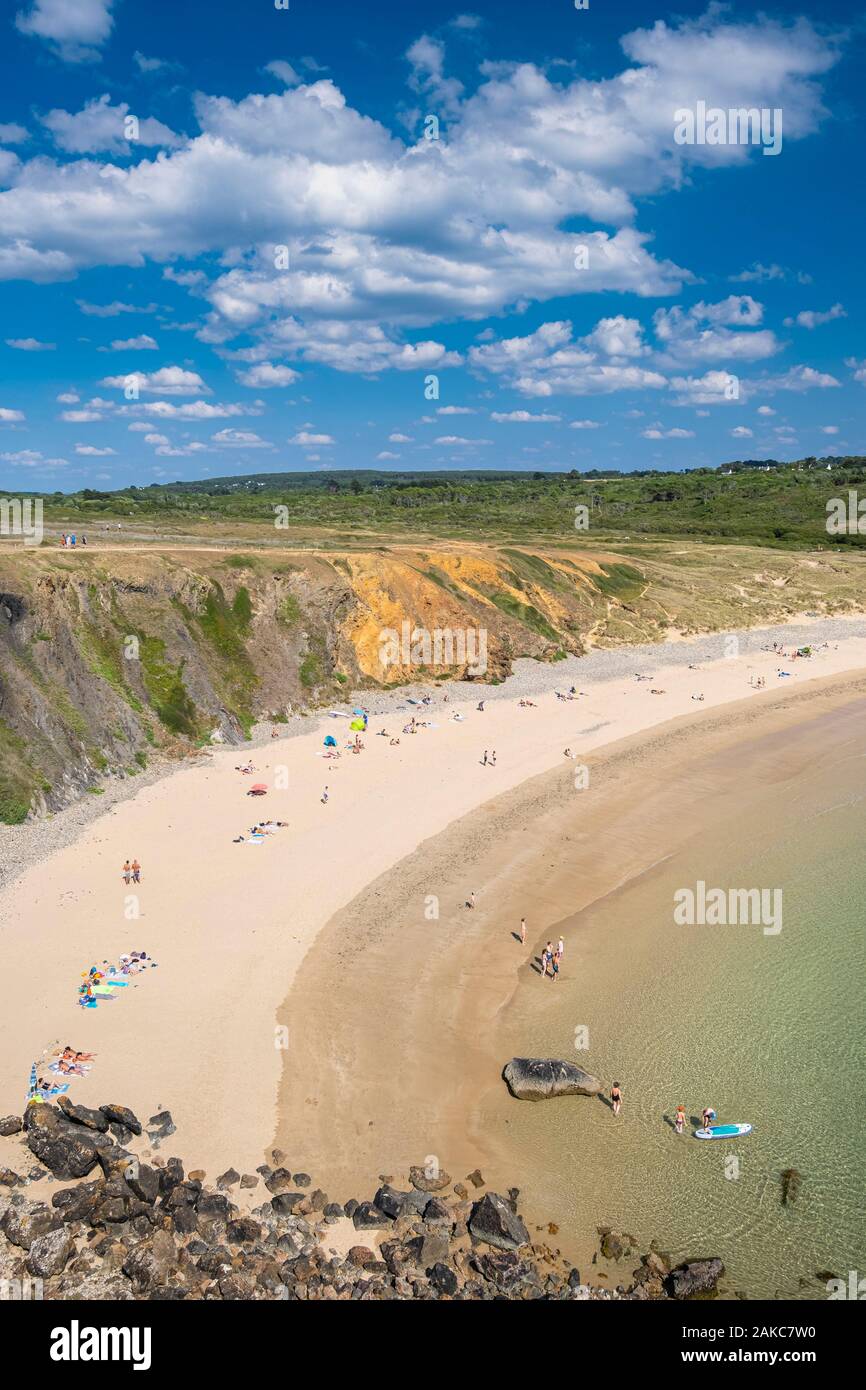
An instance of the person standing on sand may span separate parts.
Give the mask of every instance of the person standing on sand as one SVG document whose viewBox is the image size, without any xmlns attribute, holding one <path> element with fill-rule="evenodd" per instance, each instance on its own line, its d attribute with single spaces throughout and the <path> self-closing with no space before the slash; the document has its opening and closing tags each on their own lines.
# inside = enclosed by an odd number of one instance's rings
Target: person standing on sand
<svg viewBox="0 0 866 1390">
<path fill-rule="evenodd" d="M 328 785 L 326 785 L 323 792 L 321 799 L 322 804 L 327 804 L 329 797 Z"/>
<path fill-rule="evenodd" d="M 548 968 L 548 964 L 552 963 L 553 954 L 552 947 L 552 943 L 548 941 L 542 954 L 542 974 L 546 977 Z"/>
<path fill-rule="evenodd" d="M 474 891 L 472 891 L 469 896 L 469 899 L 467 900 L 467 904 L 470 909 L 474 909 L 476 905 L 476 895 Z"/>
<path fill-rule="evenodd" d="M 484 751 L 482 763 L 483 766 L 486 766 L 488 762 L 488 753 L 486 749 Z"/>
<path fill-rule="evenodd" d="M 561 961 L 564 955 L 564 939 L 560 936 L 558 943 L 557 951 L 560 961 Z"/>
<path fill-rule="evenodd" d="M 677 1134 L 682 1134 L 684 1131 L 684 1126 L 686 1117 L 685 1112 L 685 1107 L 681 1104 L 677 1106 L 675 1118 L 675 1127 Z"/>
<path fill-rule="evenodd" d="M 124 862 L 122 873 L 124 881 L 127 885 L 130 883 L 132 868 L 129 860 Z"/>
<path fill-rule="evenodd" d="M 557 953 L 553 954 L 551 962 L 553 982 L 557 980 L 559 972 L 559 957 Z"/>
<path fill-rule="evenodd" d="M 611 1091 L 610 1095 L 612 1110 L 615 1117 L 619 1116 L 622 1103 L 622 1094 L 619 1082 L 614 1082 Z"/>
<path fill-rule="evenodd" d="M 493 750 L 491 756 L 491 765 L 494 766 L 496 765 L 496 752 L 497 751 Z"/>
<path fill-rule="evenodd" d="M 526 934 L 526 919 L 521 917 L 520 926 L 520 941 L 523 946 L 525 944 Z"/>
</svg>

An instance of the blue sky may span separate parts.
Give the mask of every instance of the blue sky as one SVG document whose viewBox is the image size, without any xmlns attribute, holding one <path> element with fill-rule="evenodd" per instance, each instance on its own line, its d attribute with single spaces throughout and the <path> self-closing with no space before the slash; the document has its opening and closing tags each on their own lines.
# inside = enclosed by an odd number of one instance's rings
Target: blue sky
<svg viewBox="0 0 866 1390">
<path fill-rule="evenodd" d="M 832 1 L 816 11 L 679 3 L 675 18 L 645 5 L 512 0 L 460 6 L 309 0 L 183 6 L 158 0 L 23 0 L 0 17 L 5 62 L 0 118 L 0 489 L 52 491 L 301 468 L 685 468 L 740 458 L 866 453 L 862 253 L 865 11 Z M 728 112 L 741 108 L 767 111 L 764 143 L 742 144 Z M 706 144 L 682 139 L 684 111 L 701 127 L 700 102 L 716 123 Z"/>
</svg>

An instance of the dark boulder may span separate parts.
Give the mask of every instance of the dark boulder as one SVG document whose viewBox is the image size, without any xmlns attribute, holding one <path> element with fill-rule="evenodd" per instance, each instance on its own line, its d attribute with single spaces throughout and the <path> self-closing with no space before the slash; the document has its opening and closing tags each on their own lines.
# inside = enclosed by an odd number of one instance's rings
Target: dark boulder
<svg viewBox="0 0 866 1390">
<path fill-rule="evenodd" d="M 400 1191 L 386 1184 L 382 1186 L 376 1191 L 373 1201 L 374 1206 L 391 1218 L 396 1218 L 400 1213 L 405 1201 L 409 1197 L 410 1193 Z"/>
<path fill-rule="evenodd" d="M 274 1195 L 290 1190 L 292 1186 L 292 1176 L 290 1170 L 283 1168 L 279 1168 L 275 1170 L 269 1171 L 265 1177 L 265 1184 L 268 1190 Z"/>
<path fill-rule="evenodd" d="M 24 1202 L 9 1206 L 0 1225 L 8 1241 L 12 1244 L 28 1250 L 34 1241 L 52 1231 L 62 1228 L 63 1222 L 56 1212 L 41 1203 Z"/>
<path fill-rule="evenodd" d="M 58 1107 L 69 1120 L 86 1128 L 104 1133 L 108 1130 L 109 1120 L 101 1110 L 73 1104 L 67 1096 L 62 1096 L 57 1100 Z"/>
<path fill-rule="evenodd" d="M 227 1230 L 227 1238 L 231 1243 L 240 1244 L 260 1240 L 262 1229 L 258 1222 L 248 1217 L 241 1217 L 228 1223 Z"/>
<path fill-rule="evenodd" d="M 62 1273 L 69 1259 L 76 1249 L 66 1229 L 62 1226 L 32 1240 L 27 1260 L 27 1268 L 33 1276 L 48 1277 Z"/>
<path fill-rule="evenodd" d="M 139 1163 L 136 1168 L 126 1173 L 125 1179 L 130 1189 L 141 1202 L 152 1204 L 156 1201 L 160 1191 L 160 1174 L 158 1170 L 144 1163 Z"/>
<path fill-rule="evenodd" d="M 357 1207 L 352 1216 L 353 1223 L 356 1229 L 366 1229 L 387 1228 L 391 1223 L 391 1219 L 380 1209 L 374 1203 L 364 1202 Z"/>
<path fill-rule="evenodd" d="M 28 1106 L 26 1121 L 28 1147 L 53 1175 L 67 1180 L 85 1176 L 97 1165 L 99 1150 L 90 1131 L 68 1121 L 57 1108 L 45 1104 Z"/>
<path fill-rule="evenodd" d="M 20 1132 L 23 1128 L 23 1123 L 20 1117 L 13 1115 L 0 1118 L 0 1137 L 9 1137 Z"/>
<path fill-rule="evenodd" d="M 602 1083 L 596 1078 L 569 1062 L 553 1059 L 514 1058 L 503 1068 L 503 1076 L 512 1095 L 519 1099 L 535 1101 L 557 1097 L 576 1095 L 590 1096 L 600 1094 L 603 1088 Z"/>
<path fill-rule="evenodd" d="M 160 1189 L 163 1194 L 168 1194 L 184 1181 L 185 1174 L 182 1162 L 178 1157 L 170 1157 L 160 1171 Z"/>
<path fill-rule="evenodd" d="M 135 1135 L 141 1135 L 142 1131 L 141 1123 L 130 1109 L 119 1105 L 109 1104 L 98 1107 L 109 1122 L 121 1125 L 130 1130 Z"/>
<path fill-rule="evenodd" d="M 712 1298 L 716 1296 L 718 1281 L 726 1271 L 723 1262 L 717 1256 L 705 1259 L 686 1262 L 672 1270 L 666 1281 L 667 1290 L 674 1299 L 683 1300 Z"/>
<path fill-rule="evenodd" d="M 123 1272 L 129 1278 L 136 1293 L 149 1293 L 152 1289 L 168 1283 L 168 1274 L 175 1268 L 177 1257 L 177 1250 L 171 1234 L 164 1230 L 156 1230 L 150 1238 L 141 1242 L 130 1252 L 123 1265 Z"/>
<path fill-rule="evenodd" d="M 149 1118 L 147 1135 L 154 1147 L 159 1147 L 162 1140 L 177 1132 L 170 1111 L 163 1111 Z M 121 1120 L 122 1124 L 128 1122 Z"/>
<path fill-rule="evenodd" d="M 52 1205 L 65 1222 L 76 1221 L 90 1222 L 105 1196 L 105 1183 L 99 1179 L 88 1183 L 82 1183 L 73 1187 L 61 1189 L 52 1195 Z"/>
<path fill-rule="evenodd" d="M 477 1257 L 474 1261 L 476 1267 L 483 1277 L 501 1290 L 509 1290 L 527 1278 L 531 1272 L 530 1267 L 512 1250 L 496 1250 Z"/>
<path fill-rule="evenodd" d="M 529 1235 L 523 1222 L 510 1205 L 497 1193 L 488 1193 L 473 1207 L 469 1225 L 470 1233 L 475 1239 L 505 1250 L 514 1250 L 529 1243 Z"/>
<path fill-rule="evenodd" d="M 275 1213 L 279 1215 L 291 1215 L 301 1203 L 306 1201 L 306 1195 L 302 1192 L 283 1192 L 271 1198 L 271 1205 Z"/>
<path fill-rule="evenodd" d="M 226 1220 L 235 1209 L 223 1193 L 202 1193 L 198 1199 L 196 1206 L 199 1216 L 216 1217 Z"/>
<path fill-rule="evenodd" d="M 440 1262 L 433 1265 L 428 1271 L 428 1275 L 432 1284 L 440 1295 L 452 1297 L 457 1293 L 459 1286 L 458 1278 L 455 1272 L 449 1265 Z"/>
</svg>

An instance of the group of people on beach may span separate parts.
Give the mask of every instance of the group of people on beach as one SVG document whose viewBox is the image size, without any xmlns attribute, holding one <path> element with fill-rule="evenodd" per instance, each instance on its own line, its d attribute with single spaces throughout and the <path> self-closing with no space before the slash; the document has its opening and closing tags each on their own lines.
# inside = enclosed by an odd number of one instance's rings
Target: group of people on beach
<svg viewBox="0 0 866 1390">
<path fill-rule="evenodd" d="M 63 548 L 76 548 L 78 541 L 76 533 L 62 533 L 59 544 Z M 83 534 L 80 539 L 81 546 L 87 547 L 87 538 Z"/>
<path fill-rule="evenodd" d="M 132 882 L 137 884 L 141 882 L 141 867 L 139 862 L 135 857 L 131 862 L 128 858 L 123 865 L 122 874 L 124 883 L 128 885 Z"/>
<path fill-rule="evenodd" d="M 558 978 L 560 967 L 564 954 L 564 942 L 561 936 L 555 949 L 549 940 L 541 953 L 542 977 L 546 978 L 549 970 L 554 981 Z"/>
</svg>

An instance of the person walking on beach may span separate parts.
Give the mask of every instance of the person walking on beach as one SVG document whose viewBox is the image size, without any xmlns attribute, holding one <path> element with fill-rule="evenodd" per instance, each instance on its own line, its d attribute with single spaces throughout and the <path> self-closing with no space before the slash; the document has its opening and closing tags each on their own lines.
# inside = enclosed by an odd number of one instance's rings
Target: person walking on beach
<svg viewBox="0 0 866 1390">
<path fill-rule="evenodd" d="M 554 953 L 551 959 L 552 977 L 554 982 L 557 980 L 559 972 L 559 957 L 558 953 Z"/>
<path fill-rule="evenodd" d="M 620 1114 L 622 1102 L 622 1094 L 619 1082 L 614 1082 L 611 1091 L 610 1095 L 612 1110 L 615 1117 Z"/>
<path fill-rule="evenodd" d="M 321 799 L 322 804 L 327 804 L 329 797 L 328 785 L 326 785 L 323 792 Z"/>
<path fill-rule="evenodd" d="M 124 881 L 127 885 L 130 883 L 132 872 L 132 868 L 129 860 L 124 862 L 122 873 Z"/>
<path fill-rule="evenodd" d="M 523 946 L 525 944 L 526 934 L 526 919 L 521 917 L 520 926 L 520 941 Z"/>
<path fill-rule="evenodd" d="M 491 756 L 491 765 L 494 766 L 496 765 L 496 752 L 497 751 L 493 750 Z"/>
<path fill-rule="evenodd" d="M 552 943 L 548 940 L 542 954 L 542 973 L 546 978 L 548 967 L 548 965 L 552 963 L 553 956 Z"/>
<path fill-rule="evenodd" d="M 684 1106 L 681 1104 L 677 1106 L 675 1121 L 675 1127 L 677 1134 L 681 1135 L 684 1131 L 684 1126 L 686 1117 Z"/>
<path fill-rule="evenodd" d="M 472 890 L 467 901 L 467 905 L 470 909 L 474 909 L 476 905 L 476 894 Z"/>
<path fill-rule="evenodd" d="M 137 884 L 140 884 L 141 865 L 135 858 L 132 863 L 132 881 Z"/>
<path fill-rule="evenodd" d="M 486 749 L 484 751 L 482 763 L 483 766 L 486 766 L 488 762 L 488 753 Z"/>
<path fill-rule="evenodd" d="M 561 961 L 564 955 L 564 939 L 560 936 L 558 943 L 557 951 L 560 961 Z"/>
</svg>

